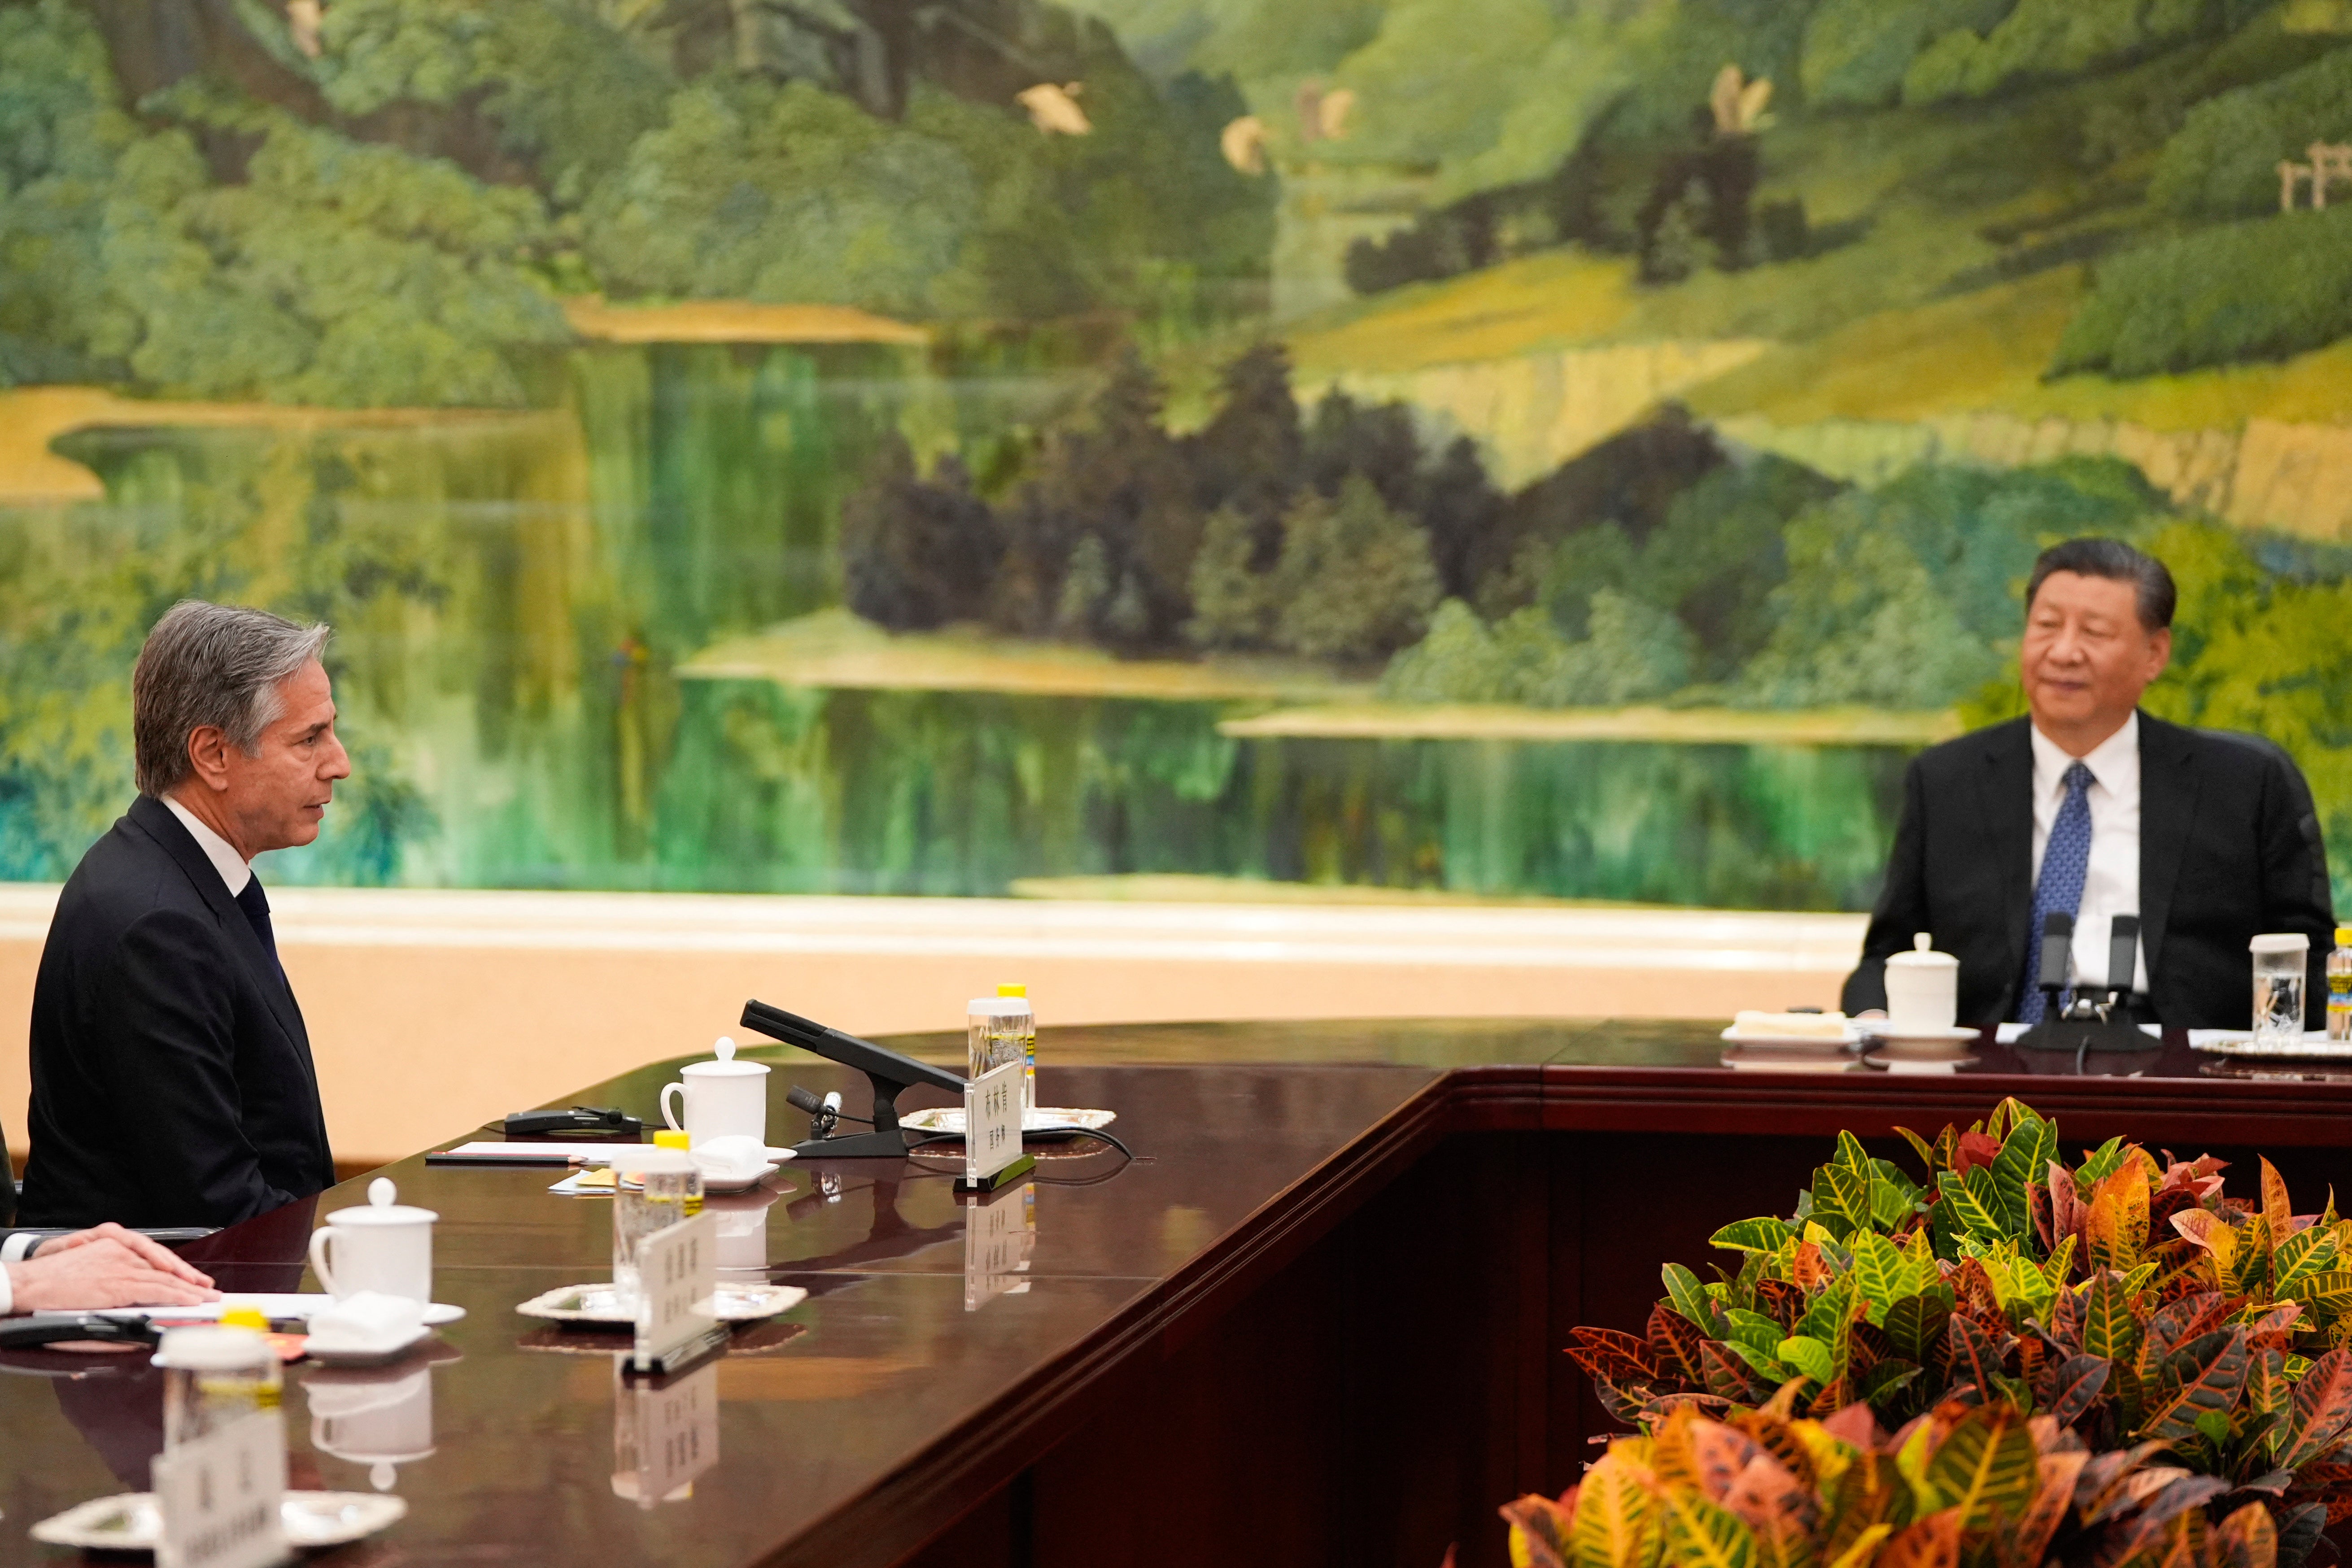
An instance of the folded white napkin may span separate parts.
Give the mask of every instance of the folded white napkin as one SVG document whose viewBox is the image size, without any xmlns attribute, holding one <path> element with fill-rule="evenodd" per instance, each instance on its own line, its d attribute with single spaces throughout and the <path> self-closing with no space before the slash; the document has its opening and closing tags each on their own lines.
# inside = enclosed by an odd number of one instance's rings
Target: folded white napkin
<svg viewBox="0 0 2352 1568">
<path fill-rule="evenodd" d="M 690 1150 L 690 1156 L 707 1179 L 740 1180 L 752 1179 L 761 1174 L 769 1163 L 767 1149 L 761 1141 L 747 1135 L 722 1135 L 703 1140 Z"/>
<path fill-rule="evenodd" d="M 423 1327 L 424 1304 L 406 1298 L 365 1291 L 317 1310 L 309 1319 L 308 1334 L 334 1345 L 362 1349 L 395 1345 L 414 1337 Z"/>
</svg>

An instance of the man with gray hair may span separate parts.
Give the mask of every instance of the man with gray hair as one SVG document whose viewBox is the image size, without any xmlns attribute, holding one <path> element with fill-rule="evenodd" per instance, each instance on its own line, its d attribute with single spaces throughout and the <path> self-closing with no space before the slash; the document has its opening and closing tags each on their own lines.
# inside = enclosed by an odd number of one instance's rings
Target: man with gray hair
<svg viewBox="0 0 2352 1568">
<path fill-rule="evenodd" d="M 173 607 L 150 632 L 132 674 L 133 736 L 139 798 L 87 853 L 61 893 L 37 973 L 31 1024 L 31 1145 L 20 1223 L 35 1226 L 221 1226 L 237 1222 L 323 1190 L 335 1180 L 306 1030 L 277 955 L 267 900 L 249 863 L 260 852 L 310 843 L 349 760 L 334 729 L 336 709 L 320 654 L 330 632 L 257 611 L 188 601 Z"/>
</svg>

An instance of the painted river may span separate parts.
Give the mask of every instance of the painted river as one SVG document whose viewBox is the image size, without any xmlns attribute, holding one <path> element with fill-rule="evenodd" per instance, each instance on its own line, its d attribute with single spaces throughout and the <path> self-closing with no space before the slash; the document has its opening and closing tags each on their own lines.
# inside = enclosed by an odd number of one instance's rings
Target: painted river
<svg viewBox="0 0 2352 1568">
<path fill-rule="evenodd" d="M 104 500 L 0 508 L 0 877 L 56 879 L 128 800 L 127 668 L 145 624 L 182 593 L 239 599 L 333 620 L 338 694 L 358 767 L 321 843 L 266 869 L 278 882 L 437 886 L 998 894 L 1039 879 L 1169 873 L 1724 907 L 1865 908 L 1892 825 L 1905 752 L 1894 747 L 1229 736 L 1219 725 L 1263 704 L 794 686 L 766 679 L 680 678 L 676 668 L 714 642 L 835 602 L 839 508 L 886 432 L 896 427 L 924 454 L 958 450 L 976 467 L 1077 395 L 1075 378 L 1027 369 L 934 377 L 886 348 L 600 347 L 573 354 L 561 406 L 533 413 L 323 424 L 91 429 L 55 443 L 104 481 Z"/>
</svg>

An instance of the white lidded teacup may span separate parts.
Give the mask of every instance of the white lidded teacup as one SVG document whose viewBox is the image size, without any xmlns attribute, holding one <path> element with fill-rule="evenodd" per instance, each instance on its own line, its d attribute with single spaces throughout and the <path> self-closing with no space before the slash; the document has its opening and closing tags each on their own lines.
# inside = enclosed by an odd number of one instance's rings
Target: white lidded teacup
<svg viewBox="0 0 2352 1568">
<path fill-rule="evenodd" d="M 715 1060 L 690 1063 L 680 1070 L 681 1079 L 664 1086 L 659 1101 L 664 1121 L 671 1129 L 686 1131 L 693 1146 L 715 1137 L 743 1135 L 764 1146 L 769 1068 L 766 1064 L 735 1060 L 736 1044 L 731 1038 L 721 1036 L 714 1044 Z M 673 1110 L 671 1097 L 674 1092 L 682 1097 L 683 1113 Z"/>
<path fill-rule="evenodd" d="M 1956 1024 L 1958 961 L 1955 956 L 1932 950 L 1932 934 L 1916 933 L 1914 950 L 1891 954 L 1885 963 L 1885 981 L 1890 1032 L 1896 1034 L 1949 1031 Z"/>
<path fill-rule="evenodd" d="M 369 1185 L 369 1204 L 333 1211 L 311 1239 L 308 1260 L 323 1286 L 339 1302 L 368 1291 L 430 1305 L 433 1297 L 432 1236 L 436 1212 L 397 1204 L 394 1183 L 381 1176 Z"/>
</svg>

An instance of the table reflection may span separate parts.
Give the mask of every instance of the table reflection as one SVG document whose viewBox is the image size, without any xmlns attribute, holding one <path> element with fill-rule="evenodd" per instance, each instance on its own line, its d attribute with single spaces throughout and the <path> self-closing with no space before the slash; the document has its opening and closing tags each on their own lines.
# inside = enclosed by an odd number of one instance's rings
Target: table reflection
<svg viewBox="0 0 2352 1568">
<path fill-rule="evenodd" d="M 975 1194 L 961 1200 L 964 1212 L 964 1308 L 970 1313 L 1003 1295 L 1024 1293 L 1030 1289 L 1028 1275 L 1037 1242 L 1034 1182 L 991 1194 Z"/>
<path fill-rule="evenodd" d="M 635 1501 L 642 1510 L 692 1498 L 694 1480 L 718 1462 L 719 1358 L 709 1359 L 695 1370 L 666 1378 L 640 1377 L 627 1371 L 628 1355 L 614 1356 L 614 1410 L 613 1491 L 616 1496 Z"/>
<path fill-rule="evenodd" d="M 379 1491 L 392 1491 L 398 1481 L 398 1466 L 427 1458 L 436 1451 L 431 1371 L 435 1364 L 462 1359 L 453 1348 L 436 1343 L 430 1350 L 413 1354 L 390 1366 L 373 1368 L 311 1367 L 301 1382 L 310 1415 L 311 1447 L 320 1452 L 367 1469 L 372 1486 Z"/>
<path fill-rule="evenodd" d="M 705 1208 L 716 1217 L 718 1269 L 722 1281 L 765 1284 L 769 1261 L 768 1235 L 769 1210 L 780 1200 L 783 1194 L 762 1184 L 741 1193 L 712 1196 L 705 1198 Z"/>
</svg>

